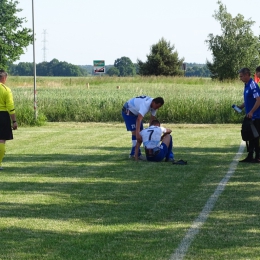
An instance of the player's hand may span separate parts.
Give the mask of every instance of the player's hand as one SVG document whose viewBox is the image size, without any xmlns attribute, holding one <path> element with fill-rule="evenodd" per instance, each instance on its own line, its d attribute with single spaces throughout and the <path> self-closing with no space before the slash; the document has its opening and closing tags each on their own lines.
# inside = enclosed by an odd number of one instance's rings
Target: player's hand
<svg viewBox="0 0 260 260">
<path fill-rule="evenodd" d="M 15 130 L 19 127 L 18 126 L 17 122 L 14 122 L 13 125 L 12 129 Z"/>
<path fill-rule="evenodd" d="M 248 118 L 252 118 L 253 117 L 253 113 L 250 111 L 247 115 Z"/>
</svg>

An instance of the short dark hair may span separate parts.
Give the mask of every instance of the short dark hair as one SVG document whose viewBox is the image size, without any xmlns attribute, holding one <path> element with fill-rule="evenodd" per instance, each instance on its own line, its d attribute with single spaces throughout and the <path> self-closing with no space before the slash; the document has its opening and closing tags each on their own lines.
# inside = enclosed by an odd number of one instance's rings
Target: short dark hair
<svg viewBox="0 0 260 260">
<path fill-rule="evenodd" d="M 246 75 L 246 74 L 250 76 L 251 74 L 250 69 L 248 68 L 243 68 L 239 70 L 239 74 L 240 73 L 244 75 Z"/>
<path fill-rule="evenodd" d="M 6 71 L 2 69 L 0 69 L 0 79 L 8 75 Z"/>
<path fill-rule="evenodd" d="M 154 125 L 159 124 L 160 126 L 160 121 L 156 119 L 155 119 L 151 121 L 150 125 Z"/>
<path fill-rule="evenodd" d="M 260 72 L 260 67 L 259 65 L 256 69 L 256 72 Z"/>
<path fill-rule="evenodd" d="M 164 103 L 164 99 L 161 97 L 156 97 L 158 98 L 154 98 L 153 101 L 154 102 L 157 104 L 159 104 L 163 105 Z"/>
</svg>

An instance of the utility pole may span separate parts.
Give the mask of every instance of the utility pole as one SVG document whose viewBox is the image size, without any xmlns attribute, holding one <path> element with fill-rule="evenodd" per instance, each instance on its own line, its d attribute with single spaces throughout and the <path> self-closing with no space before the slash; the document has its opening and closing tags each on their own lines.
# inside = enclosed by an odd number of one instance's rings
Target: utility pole
<svg viewBox="0 0 260 260">
<path fill-rule="evenodd" d="M 36 69 L 35 52 L 35 38 L 34 21 L 34 0 L 32 0 L 32 19 L 33 35 L 33 59 L 34 75 L 34 110 L 35 120 L 37 120 L 37 105 L 36 88 Z"/>
</svg>

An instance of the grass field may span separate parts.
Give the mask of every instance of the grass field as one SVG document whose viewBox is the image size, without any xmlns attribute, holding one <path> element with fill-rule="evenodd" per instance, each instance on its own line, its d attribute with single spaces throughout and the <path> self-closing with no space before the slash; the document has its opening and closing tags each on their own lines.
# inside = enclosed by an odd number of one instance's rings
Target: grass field
<svg viewBox="0 0 260 260">
<path fill-rule="evenodd" d="M 162 96 L 165 101 L 165 105 L 158 111 L 158 115 L 161 122 L 205 124 L 210 123 L 241 123 L 244 115 L 239 115 L 232 110 L 231 104 L 241 104 L 243 100 L 243 85 L 241 81 L 225 82 L 212 81 L 206 78 L 145 77 L 119 78 L 104 77 L 80 78 L 67 78 L 39 77 L 37 80 L 37 110 L 40 122 L 45 119 L 49 122 L 123 122 L 120 112 L 123 104 L 129 99 L 136 96 L 145 95 L 153 97 Z M 25 126 L 34 125 L 33 79 L 29 77 L 9 77 L 7 84 L 12 89 L 14 97 L 17 115 L 19 124 Z"/>
<path fill-rule="evenodd" d="M 41 127 L 22 127 L 14 132 L 15 140 L 7 142 L 7 152 L 3 162 L 4 170 L 0 172 L 1 187 L 0 206 L 0 260 L 57 260 L 62 259 L 75 260 L 96 259 L 101 260 L 142 259 L 169 259 L 179 245 L 194 221 L 199 215 L 209 198 L 228 171 L 240 145 L 240 125 L 224 124 L 207 125 L 173 124 L 167 125 L 173 132 L 175 159 L 183 159 L 188 161 L 188 165 L 183 166 L 166 163 L 133 162 L 128 159 L 130 136 L 122 123 L 49 123 Z M 200 231 L 192 242 L 184 259 L 260 259 L 260 225 L 259 208 L 260 184 L 259 179 L 260 173 L 258 164 L 239 164 Z"/>
</svg>

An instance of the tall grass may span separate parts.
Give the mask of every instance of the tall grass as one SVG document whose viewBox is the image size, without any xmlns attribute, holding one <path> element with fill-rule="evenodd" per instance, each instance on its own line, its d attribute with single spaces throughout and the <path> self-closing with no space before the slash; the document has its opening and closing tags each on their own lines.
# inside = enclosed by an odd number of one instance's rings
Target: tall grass
<svg viewBox="0 0 260 260">
<path fill-rule="evenodd" d="M 240 123 L 243 115 L 236 114 L 231 108 L 232 103 L 242 103 L 243 86 L 242 82 L 237 81 L 231 82 L 219 82 L 208 79 L 200 78 L 153 77 L 137 77 L 129 78 L 107 77 L 65 78 L 39 77 L 37 80 L 37 109 L 39 117 L 38 122 L 46 121 L 55 122 L 69 121 L 82 122 L 112 122 L 110 121 L 122 122 L 121 112 L 121 108 L 125 101 L 135 96 L 142 95 L 148 95 L 152 97 L 162 96 L 165 100 L 165 104 L 158 112 L 157 116 L 162 122 L 177 123 Z M 31 125 L 35 123 L 34 119 L 33 98 L 33 77 L 10 77 L 6 85 L 10 86 L 13 92 L 16 106 L 17 115 L 20 124 Z"/>
</svg>

